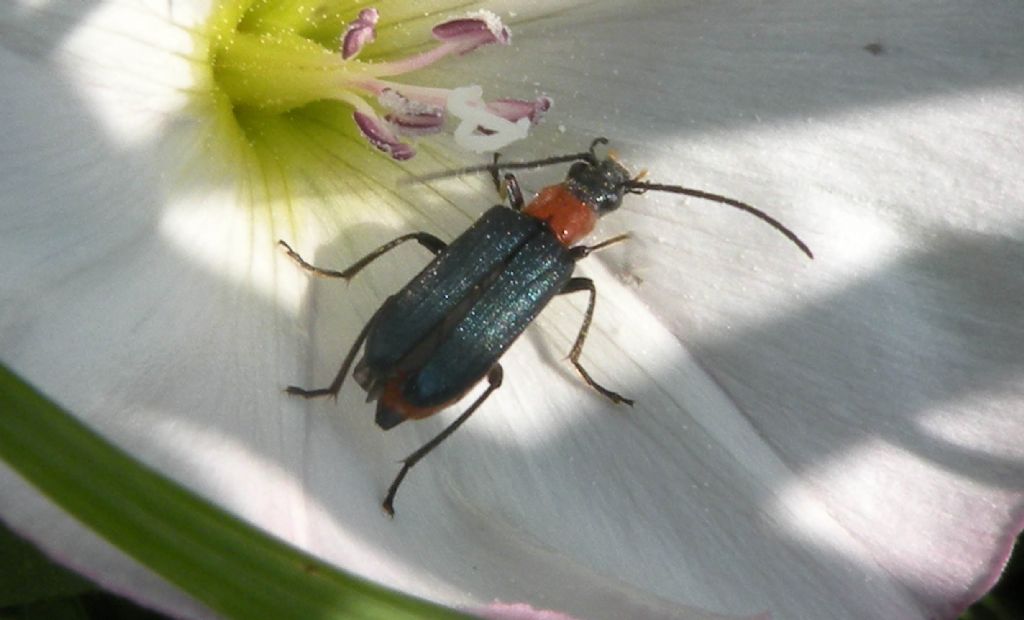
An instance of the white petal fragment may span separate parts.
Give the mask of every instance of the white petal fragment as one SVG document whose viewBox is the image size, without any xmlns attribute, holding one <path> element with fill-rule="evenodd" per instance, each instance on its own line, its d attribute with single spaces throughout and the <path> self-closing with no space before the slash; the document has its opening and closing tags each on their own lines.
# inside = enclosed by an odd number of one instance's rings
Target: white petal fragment
<svg viewBox="0 0 1024 620">
<path fill-rule="evenodd" d="M 496 151 L 527 137 L 531 124 L 529 117 L 524 117 L 514 122 L 508 120 L 488 110 L 482 98 L 482 88 L 476 85 L 454 88 L 447 99 L 447 111 L 461 121 L 454 133 L 456 143 L 469 150 L 479 153 Z"/>
</svg>

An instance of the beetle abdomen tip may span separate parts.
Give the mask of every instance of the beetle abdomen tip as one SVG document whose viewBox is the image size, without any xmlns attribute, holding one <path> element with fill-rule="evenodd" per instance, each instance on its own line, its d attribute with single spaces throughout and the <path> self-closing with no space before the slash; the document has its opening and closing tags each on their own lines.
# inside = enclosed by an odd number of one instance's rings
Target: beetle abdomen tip
<svg viewBox="0 0 1024 620">
<path fill-rule="evenodd" d="M 396 426 L 406 419 L 399 411 L 386 405 L 379 401 L 375 417 L 376 424 L 384 430 L 388 430 Z"/>
</svg>

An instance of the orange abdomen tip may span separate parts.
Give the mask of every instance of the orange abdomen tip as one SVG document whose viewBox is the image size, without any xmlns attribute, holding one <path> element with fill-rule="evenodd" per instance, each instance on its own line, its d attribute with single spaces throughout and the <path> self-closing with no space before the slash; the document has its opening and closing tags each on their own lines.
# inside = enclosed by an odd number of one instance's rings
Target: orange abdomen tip
<svg viewBox="0 0 1024 620">
<path fill-rule="evenodd" d="M 414 405 L 402 396 L 402 388 L 406 380 L 405 376 L 400 376 L 389 379 L 379 397 L 376 418 L 377 424 L 386 430 L 391 428 L 406 419 L 422 419 L 440 411 L 457 399 L 436 406 L 422 407 Z"/>
</svg>

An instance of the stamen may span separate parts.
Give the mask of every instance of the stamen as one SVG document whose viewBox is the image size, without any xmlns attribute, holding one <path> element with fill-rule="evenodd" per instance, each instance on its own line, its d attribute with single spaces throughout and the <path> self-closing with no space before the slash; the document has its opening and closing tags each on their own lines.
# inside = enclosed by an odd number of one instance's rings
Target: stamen
<svg viewBox="0 0 1024 620">
<path fill-rule="evenodd" d="M 377 97 L 381 105 L 393 111 L 401 114 L 410 115 L 443 114 L 443 107 L 426 100 L 410 98 L 395 88 L 384 88 Z"/>
<path fill-rule="evenodd" d="M 404 135 L 418 136 L 434 134 L 439 132 L 443 129 L 444 123 L 444 119 L 443 115 L 411 115 L 387 114 L 384 119 L 396 128 L 398 132 Z"/>
<path fill-rule="evenodd" d="M 438 40 L 458 43 L 460 47 L 458 54 L 465 54 L 482 45 L 493 43 L 505 45 L 510 43 L 511 33 L 502 23 L 499 17 L 490 11 L 482 10 L 467 15 L 466 17 L 439 24 L 432 29 L 432 33 Z"/>
<path fill-rule="evenodd" d="M 376 115 L 368 114 L 358 110 L 353 115 L 357 126 L 370 143 L 396 160 L 403 161 L 409 159 L 415 155 L 415 150 L 411 145 L 401 142 Z"/>
<path fill-rule="evenodd" d="M 341 51 L 343 60 L 354 59 L 365 45 L 374 41 L 376 34 L 375 28 L 379 18 L 379 13 L 374 7 L 361 10 L 357 19 L 348 26 L 342 38 Z"/>
<path fill-rule="evenodd" d="M 409 135 L 424 135 L 440 131 L 443 127 L 445 121 L 443 108 L 427 103 L 405 97 L 402 93 L 390 88 L 385 88 L 378 97 L 379 104 L 392 111 L 384 118 L 400 132 Z"/>
<path fill-rule="evenodd" d="M 537 123 L 551 105 L 551 98 L 541 96 L 532 101 L 505 98 L 489 103 L 483 102 L 479 89 L 457 92 L 435 87 L 406 85 L 384 78 L 423 68 L 446 57 L 465 54 L 491 43 L 507 45 L 511 34 L 494 13 L 480 11 L 436 25 L 431 32 L 439 44 L 421 53 L 391 61 L 363 62 L 357 59 L 364 47 L 375 41 L 380 15 L 375 8 L 366 8 L 343 30 L 337 51 L 326 48 L 321 40 L 307 37 L 301 28 L 267 31 L 256 28 L 232 30 L 213 51 L 215 79 L 235 108 L 245 108 L 266 115 L 280 115 L 319 101 L 337 101 L 353 105 L 357 127 L 373 145 L 397 159 L 407 159 L 415 153 L 413 147 L 401 141 L 399 136 L 432 134 L 444 128 L 447 109 L 461 121 L 455 132 L 456 141 L 475 151 L 493 151 L 526 136 L 530 125 Z"/>
<path fill-rule="evenodd" d="M 432 33 L 442 44 L 432 49 L 410 57 L 396 61 L 379 63 L 372 65 L 372 74 L 377 77 L 385 77 L 405 73 L 426 67 L 450 55 L 464 55 L 482 46 L 494 43 L 506 45 L 510 42 L 510 33 L 497 16 L 488 11 L 480 11 L 467 16 L 439 24 L 432 29 Z"/>
<path fill-rule="evenodd" d="M 528 118 L 533 125 L 537 124 L 541 118 L 552 106 L 552 99 L 546 96 L 542 96 L 532 101 L 512 99 L 499 99 L 486 104 L 488 109 L 492 112 L 511 121 L 517 121 L 522 118 Z"/>
</svg>

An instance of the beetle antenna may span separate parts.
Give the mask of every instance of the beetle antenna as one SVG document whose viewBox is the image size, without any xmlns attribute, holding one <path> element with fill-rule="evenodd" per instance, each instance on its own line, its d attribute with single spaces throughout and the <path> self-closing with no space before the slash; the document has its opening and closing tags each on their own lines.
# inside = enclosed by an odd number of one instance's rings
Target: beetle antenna
<svg viewBox="0 0 1024 620">
<path fill-rule="evenodd" d="M 496 172 L 504 170 L 517 170 L 538 168 L 551 165 L 590 159 L 590 152 L 584 152 L 566 155 L 556 156 L 538 160 L 525 161 L 496 162 L 489 164 L 472 166 L 422 175 L 417 175 L 403 183 L 424 182 L 484 172 Z"/>
<path fill-rule="evenodd" d="M 514 170 L 533 169 L 563 163 L 581 161 L 596 163 L 598 159 L 595 150 L 598 145 L 607 144 L 608 140 L 602 137 L 598 137 L 592 141 L 587 151 L 535 160 L 523 161 L 500 162 L 496 156 L 492 163 L 436 172 L 424 175 L 418 175 L 401 184 L 417 183 L 483 172 L 488 172 L 495 176 L 502 170 Z"/>
<path fill-rule="evenodd" d="M 746 203 L 720 195 L 699 190 L 679 186 L 645 182 L 633 179 L 625 182 L 624 186 L 629 193 L 642 194 L 648 191 L 659 191 L 690 196 L 730 206 L 746 212 L 760 219 L 770 225 L 785 236 L 810 258 L 814 258 L 812 251 L 797 235 L 777 220 L 760 210 Z"/>
</svg>

